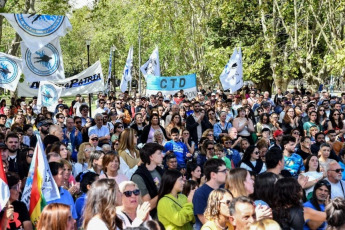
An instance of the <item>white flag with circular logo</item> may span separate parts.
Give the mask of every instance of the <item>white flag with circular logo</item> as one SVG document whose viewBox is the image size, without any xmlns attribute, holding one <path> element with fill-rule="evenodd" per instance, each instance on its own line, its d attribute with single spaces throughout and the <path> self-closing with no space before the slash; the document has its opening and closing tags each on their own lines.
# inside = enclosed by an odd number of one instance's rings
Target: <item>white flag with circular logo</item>
<svg viewBox="0 0 345 230">
<path fill-rule="evenodd" d="M 35 52 L 31 52 L 31 50 L 26 46 L 24 42 L 21 42 L 21 50 L 23 62 L 23 71 L 25 78 L 27 82 L 42 81 L 53 81 L 58 80 L 65 79 L 62 56 L 59 39 L 56 38 L 41 49 Z"/>
<path fill-rule="evenodd" d="M 45 81 L 41 81 L 40 84 L 38 92 L 38 107 L 40 108 L 44 106 L 45 107 L 47 107 L 48 111 L 55 112 L 56 107 L 58 104 L 58 99 L 60 98 L 62 90 L 62 88 L 57 86 L 50 82 Z"/>
<path fill-rule="evenodd" d="M 0 52 L 0 87 L 13 91 L 15 91 L 17 87 L 20 77 L 22 73 L 22 59 L 3 53 Z"/>
<path fill-rule="evenodd" d="M 42 48 L 56 38 L 63 36 L 67 33 L 68 30 L 72 29 L 69 19 L 65 16 L 57 15 L 51 15 L 29 14 L 20 14 L 2 13 L 1 15 L 5 17 L 9 22 L 22 39 L 26 46 L 33 52 L 34 52 Z"/>
</svg>

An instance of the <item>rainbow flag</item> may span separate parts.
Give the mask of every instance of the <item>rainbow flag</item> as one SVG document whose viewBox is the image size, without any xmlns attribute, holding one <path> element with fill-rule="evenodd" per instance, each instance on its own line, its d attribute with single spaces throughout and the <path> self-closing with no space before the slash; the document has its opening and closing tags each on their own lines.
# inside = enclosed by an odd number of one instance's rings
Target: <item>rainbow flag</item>
<svg viewBox="0 0 345 230">
<path fill-rule="evenodd" d="M 38 141 L 34 152 L 33 159 L 31 163 L 29 171 L 28 176 L 22 196 L 22 201 L 26 204 L 29 211 L 31 222 L 36 226 L 42 211 L 45 206 L 47 201 L 58 199 L 60 198 L 59 190 L 54 180 L 50 170 L 49 165 L 44 152 L 42 142 L 39 135 L 37 135 Z"/>
</svg>

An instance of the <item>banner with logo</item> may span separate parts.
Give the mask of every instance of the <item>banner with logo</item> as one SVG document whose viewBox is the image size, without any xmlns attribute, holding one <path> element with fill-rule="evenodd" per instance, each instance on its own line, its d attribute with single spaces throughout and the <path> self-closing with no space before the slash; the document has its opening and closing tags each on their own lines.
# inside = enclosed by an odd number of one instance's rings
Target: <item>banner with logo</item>
<svg viewBox="0 0 345 230">
<path fill-rule="evenodd" d="M 44 107 L 42 106 L 47 107 L 47 110 L 53 112 L 55 112 L 56 107 L 58 104 L 58 100 L 61 96 L 62 88 L 57 86 L 50 82 L 46 81 L 41 81 L 40 84 L 38 92 L 38 98 L 37 103 L 39 108 Z"/>
<path fill-rule="evenodd" d="M 63 36 L 65 36 L 68 30 L 73 29 L 68 19 L 66 16 L 54 15 L 24 14 L 18 14 L 2 13 L 1 15 L 5 17 L 9 22 L 22 39 L 25 44 L 30 50 L 33 53 L 39 50 L 56 38 Z"/>
<path fill-rule="evenodd" d="M 133 58 L 133 47 L 130 47 L 128 54 L 128 55 L 124 69 L 121 81 L 120 86 L 121 91 L 124 92 L 126 91 L 128 86 L 128 82 L 132 81 L 132 75 L 131 71 Z"/>
<path fill-rule="evenodd" d="M 0 87 L 1 87 L 8 90 L 15 91 L 17 87 L 20 77 L 22 73 L 22 59 L 3 53 L 0 52 Z"/>
<path fill-rule="evenodd" d="M 235 48 L 235 49 L 231 57 L 220 76 L 220 80 L 223 88 L 225 90 L 230 89 L 230 92 L 233 93 L 239 89 L 243 86 L 243 78 L 242 59 L 241 48 Z"/>
<path fill-rule="evenodd" d="M 158 48 L 157 46 L 150 56 L 148 61 L 143 65 L 142 65 L 140 69 L 143 74 L 145 78 L 145 80 L 148 75 L 160 76 L 160 70 L 159 55 Z"/>
<path fill-rule="evenodd" d="M 35 52 L 31 52 L 29 48 L 25 44 L 24 42 L 21 42 L 21 49 L 23 61 L 23 71 L 26 81 L 30 82 L 39 81 L 54 81 L 59 80 L 65 78 L 63 64 L 63 60 L 60 45 L 59 39 L 56 38 L 41 49 Z"/>
<path fill-rule="evenodd" d="M 54 84 L 60 87 L 62 87 L 62 91 L 61 96 L 74 96 L 77 94 L 86 94 L 98 92 L 104 90 L 104 80 L 100 61 L 98 61 L 82 72 L 72 77 L 63 79 L 64 80 L 55 81 Z M 38 96 L 38 91 L 40 82 L 32 82 L 30 83 L 25 80 L 23 83 L 18 84 L 18 97 L 24 96 L 29 97 Z"/>
<path fill-rule="evenodd" d="M 185 95 L 190 99 L 196 98 L 197 94 L 196 80 L 196 76 L 195 74 L 191 74 L 189 75 L 179 76 L 167 77 L 155 76 L 151 75 L 147 76 L 146 80 L 147 86 L 146 92 L 146 96 L 154 95 L 158 93 L 160 91 L 165 95 L 173 95 L 177 92 L 182 89 L 183 90 Z"/>
</svg>

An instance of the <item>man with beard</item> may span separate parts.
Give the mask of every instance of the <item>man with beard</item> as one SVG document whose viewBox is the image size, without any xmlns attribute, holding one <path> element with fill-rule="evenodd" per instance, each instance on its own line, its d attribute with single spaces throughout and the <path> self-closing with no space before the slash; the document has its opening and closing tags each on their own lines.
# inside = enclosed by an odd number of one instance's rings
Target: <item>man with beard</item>
<svg viewBox="0 0 345 230">
<path fill-rule="evenodd" d="M 20 157 L 18 156 L 19 150 L 18 152 L 20 142 L 19 141 L 19 137 L 14 133 L 8 133 L 7 137 L 6 135 L 5 143 L 8 149 L 8 157 L 7 159 L 9 164 L 9 168 L 8 171 L 18 173 L 19 171 L 18 165 L 18 161 Z"/>
<path fill-rule="evenodd" d="M 205 130 L 202 130 L 202 122 L 205 118 L 205 116 L 204 112 L 201 112 L 200 109 L 200 103 L 197 101 L 193 103 L 193 107 L 194 113 L 188 116 L 186 120 L 186 126 L 191 135 L 193 141 L 199 143 L 199 141 L 202 135 L 202 132 Z"/>
<path fill-rule="evenodd" d="M 323 132 L 319 132 L 315 134 L 315 143 L 311 145 L 311 151 L 314 155 L 318 155 L 318 153 L 320 149 L 321 144 L 324 143 L 325 143 L 325 136 Z"/>
<path fill-rule="evenodd" d="M 283 152 L 285 164 L 285 169 L 289 171 L 293 177 L 297 178 L 299 174 L 304 172 L 305 170 L 302 157 L 294 152 L 295 152 L 296 138 L 290 135 L 285 135 L 287 136 L 283 136 L 282 142 Z"/>
<path fill-rule="evenodd" d="M 327 199 L 331 192 L 331 187 L 330 183 L 326 180 L 320 180 L 315 184 L 312 198 L 303 205 L 305 207 L 310 208 L 317 211 L 321 211 L 324 212 L 325 210 L 325 204 Z M 304 226 L 304 229 L 325 229 L 326 225 L 326 222 L 322 222 L 316 221 L 307 220 Z"/>
</svg>

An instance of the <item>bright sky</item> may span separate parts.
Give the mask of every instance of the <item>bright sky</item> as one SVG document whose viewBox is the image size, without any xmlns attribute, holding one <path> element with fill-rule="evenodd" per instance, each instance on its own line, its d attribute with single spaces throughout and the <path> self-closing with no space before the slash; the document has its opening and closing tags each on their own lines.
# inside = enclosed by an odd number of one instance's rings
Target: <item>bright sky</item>
<svg viewBox="0 0 345 230">
<path fill-rule="evenodd" d="M 94 0 L 69 0 L 69 2 L 73 9 L 77 9 L 81 8 L 85 6 L 87 6 L 91 8 L 93 4 Z"/>
</svg>

